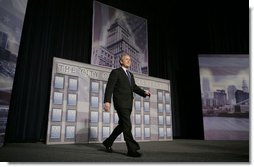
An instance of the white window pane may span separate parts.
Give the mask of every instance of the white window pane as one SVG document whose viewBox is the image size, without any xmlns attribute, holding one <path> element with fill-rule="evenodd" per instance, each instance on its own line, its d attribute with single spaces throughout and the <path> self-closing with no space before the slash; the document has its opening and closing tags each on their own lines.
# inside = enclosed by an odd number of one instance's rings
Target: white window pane
<svg viewBox="0 0 254 167">
<path fill-rule="evenodd" d="M 93 123 L 98 123 L 98 112 L 91 112 L 90 115 L 90 122 Z"/>
<path fill-rule="evenodd" d="M 98 93 L 99 91 L 99 83 L 97 82 L 92 82 L 91 87 L 91 92 Z"/>
<path fill-rule="evenodd" d="M 61 121 L 62 113 L 62 109 L 53 109 L 52 112 L 52 121 Z"/>
<path fill-rule="evenodd" d="M 159 137 L 164 137 L 164 128 L 159 128 Z"/>
<path fill-rule="evenodd" d="M 68 94 L 68 105 L 76 105 L 77 101 L 77 95 L 75 94 Z"/>
<path fill-rule="evenodd" d="M 140 114 L 136 114 L 135 117 L 135 123 L 137 124 L 141 124 L 141 115 Z"/>
<path fill-rule="evenodd" d="M 165 107 L 167 113 L 171 113 L 169 112 L 171 111 L 170 104 L 166 104 Z"/>
<path fill-rule="evenodd" d="M 75 126 L 67 126 L 66 129 L 66 135 L 65 133 L 66 138 L 71 139 L 75 138 Z"/>
<path fill-rule="evenodd" d="M 66 120 L 69 122 L 75 122 L 76 120 L 76 110 L 67 110 L 67 116 Z"/>
<path fill-rule="evenodd" d="M 163 96 L 162 92 L 158 92 L 158 101 L 162 101 L 163 100 Z"/>
<path fill-rule="evenodd" d="M 93 139 L 97 139 L 98 135 L 97 134 L 97 127 L 90 127 L 90 138 Z"/>
<path fill-rule="evenodd" d="M 69 81 L 69 90 L 71 90 L 76 91 L 77 89 L 78 83 L 77 79 L 74 79 L 70 78 Z"/>
<path fill-rule="evenodd" d="M 145 138 L 149 138 L 150 136 L 150 128 L 145 128 L 145 135 L 144 133 L 145 137 Z"/>
<path fill-rule="evenodd" d="M 166 116 L 166 121 L 167 125 L 171 125 L 171 116 Z"/>
<path fill-rule="evenodd" d="M 144 102 L 144 110 L 145 112 L 149 112 L 150 110 L 150 103 L 148 102 Z"/>
<path fill-rule="evenodd" d="M 171 137 L 172 135 L 172 129 L 171 128 L 167 128 L 167 137 Z"/>
<path fill-rule="evenodd" d="M 51 132 L 50 137 L 55 139 L 59 139 L 60 137 L 61 132 L 60 134 L 61 131 L 61 126 L 51 126 Z"/>
<path fill-rule="evenodd" d="M 54 96 L 53 101 L 54 104 L 62 104 L 63 98 L 63 93 L 58 92 L 54 92 Z"/>
<path fill-rule="evenodd" d="M 141 128 L 140 127 L 136 127 L 135 130 L 135 137 L 140 138 L 141 136 Z"/>
<path fill-rule="evenodd" d="M 144 124 L 147 124 L 145 125 L 150 124 L 150 115 L 144 115 Z"/>
<path fill-rule="evenodd" d="M 91 105 L 90 103 L 91 107 L 97 108 L 99 105 L 98 97 L 94 96 L 92 96 L 91 99 Z"/>
<path fill-rule="evenodd" d="M 63 89 L 64 85 L 64 77 L 55 76 L 54 88 L 56 88 Z"/>
<path fill-rule="evenodd" d="M 164 123 L 163 117 L 164 118 L 163 116 L 160 116 L 158 117 L 159 121 L 159 125 L 163 125 Z"/>
<path fill-rule="evenodd" d="M 164 104 L 160 103 L 158 105 L 158 112 L 163 112 L 163 105 Z"/>
<path fill-rule="evenodd" d="M 166 102 L 170 102 L 170 94 L 169 93 L 165 93 L 165 100 Z"/>
<path fill-rule="evenodd" d="M 103 92 L 105 92 L 106 87 L 106 83 L 104 83 L 103 86 Z"/>
<path fill-rule="evenodd" d="M 103 127 L 102 130 L 102 137 L 105 138 L 109 137 L 110 133 L 110 131 L 109 127 Z"/>
<path fill-rule="evenodd" d="M 110 123 L 110 113 L 108 112 L 103 112 L 103 123 Z"/>
<path fill-rule="evenodd" d="M 140 111 L 141 110 L 141 106 L 140 101 L 135 101 L 135 110 Z"/>
</svg>

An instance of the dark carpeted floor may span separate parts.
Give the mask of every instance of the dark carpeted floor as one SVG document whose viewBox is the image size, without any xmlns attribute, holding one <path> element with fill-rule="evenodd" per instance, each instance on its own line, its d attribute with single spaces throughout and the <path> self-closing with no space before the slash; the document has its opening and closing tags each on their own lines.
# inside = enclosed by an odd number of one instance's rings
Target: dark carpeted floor
<svg viewBox="0 0 254 167">
<path fill-rule="evenodd" d="M 140 142 L 142 157 L 134 158 L 126 156 L 126 147 L 125 143 L 114 143 L 113 147 L 114 151 L 113 153 L 107 153 L 102 145 L 103 144 L 91 144 L 69 145 L 48 145 L 41 143 L 7 143 L 4 147 L 0 148 L 0 161 L 3 162 L 99 162 L 97 163 L 104 162 L 238 162 L 249 163 L 249 141 L 215 141 L 193 140 L 181 140 L 177 139 L 169 142 Z"/>
</svg>

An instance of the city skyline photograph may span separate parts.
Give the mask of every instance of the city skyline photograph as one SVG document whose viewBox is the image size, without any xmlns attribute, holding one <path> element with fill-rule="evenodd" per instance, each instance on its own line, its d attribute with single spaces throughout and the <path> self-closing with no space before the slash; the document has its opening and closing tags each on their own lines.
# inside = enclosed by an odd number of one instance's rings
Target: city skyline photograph
<svg viewBox="0 0 254 167">
<path fill-rule="evenodd" d="M 249 87 L 249 60 L 248 55 L 217 55 L 217 57 L 213 56 L 205 56 L 199 56 L 200 73 L 201 91 L 203 92 L 204 88 L 203 81 L 205 79 L 209 80 L 210 91 L 214 91 L 224 89 L 222 90 L 227 90 L 228 86 L 233 85 L 237 88 L 237 89 L 242 90 L 243 82 Z"/>
<path fill-rule="evenodd" d="M 202 105 L 203 119 L 205 140 L 248 140 L 249 136 L 249 67 L 249 55 L 218 55 L 199 55 L 200 78 L 200 82 Z"/>
</svg>

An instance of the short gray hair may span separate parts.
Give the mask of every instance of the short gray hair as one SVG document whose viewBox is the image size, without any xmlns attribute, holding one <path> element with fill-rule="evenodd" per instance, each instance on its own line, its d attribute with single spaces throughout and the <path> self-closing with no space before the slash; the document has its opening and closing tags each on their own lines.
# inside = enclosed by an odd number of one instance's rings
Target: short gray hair
<svg viewBox="0 0 254 167">
<path fill-rule="evenodd" d="M 121 62 L 121 61 L 125 56 L 129 56 L 129 57 L 131 56 L 127 53 L 122 53 L 119 58 L 119 62 L 121 66 L 122 65 Z"/>
</svg>

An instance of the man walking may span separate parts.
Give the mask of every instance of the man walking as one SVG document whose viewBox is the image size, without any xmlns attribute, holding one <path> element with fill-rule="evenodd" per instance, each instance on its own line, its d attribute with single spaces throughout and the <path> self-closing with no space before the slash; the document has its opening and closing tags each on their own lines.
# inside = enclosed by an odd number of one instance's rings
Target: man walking
<svg viewBox="0 0 254 167">
<path fill-rule="evenodd" d="M 133 91 L 143 97 L 150 96 L 150 92 L 143 90 L 135 84 L 135 81 L 132 73 L 127 70 L 131 64 L 131 59 L 129 55 L 125 53 L 121 56 L 119 60 L 121 67 L 111 71 L 106 88 L 104 98 L 104 109 L 106 112 L 110 111 L 112 93 L 113 97 L 114 108 L 116 109 L 119 119 L 118 125 L 113 131 L 109 137 L 102 143 L 106 148 L 107 152 L 112 152 L 112 145 L 114 141 L 117 137 L 119 135 L 123 132 L 124 138 L 128 151 L 127 155 L 133 157 L 139 157 L 142 155 L 136 151 L 140 149 L 139 144 L 134 140 L 131 131 L 131 123 L 130 116 L 132 111 L 133 99 Z"/>
</svg>

